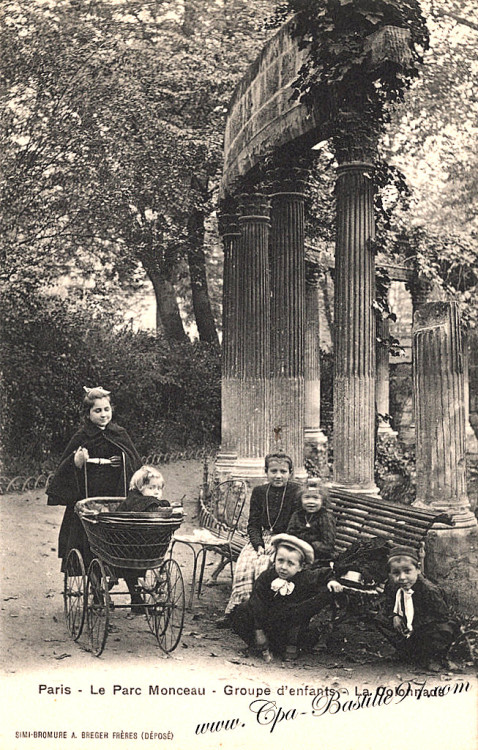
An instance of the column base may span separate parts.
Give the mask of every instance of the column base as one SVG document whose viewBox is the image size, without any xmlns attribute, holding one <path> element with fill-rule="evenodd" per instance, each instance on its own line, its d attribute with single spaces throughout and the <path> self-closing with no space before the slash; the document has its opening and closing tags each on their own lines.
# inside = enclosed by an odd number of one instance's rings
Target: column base
<svg viewBox="0 0 478 750">
<path fill-rule="evenodd" d="M 464 529 L 460 528 L 433 529 L 428 532 L 426 539 L 425 574 L 433 581 L 439 584 L 446 592 L 451 604 L 465 613 L 475 614 L 478 609 L 478 530 L 475 523 L 475 528 Z"/>
<path fill-rule="evenodd" d="M 379 439 L 394 440 L 398 439 L 398 432 L 392 429 L 389 424 L 383 423 L 378 426 L 377 432 L 377 436 Z"/>
<path fill-rule="evenodd" d="M 306 445 L 312 445 L 316 447 L 324 446 L 329 442 L 327 437 L 321 428 L 305 428 L 304 433 L 304 440 Z"/>
<path fill-rule="evenodd" d="M 217 455 L 215 462 L 215 469 L 216 473 L 219 478 L 219 481 L 224 481 L 231 476 L 232 470 L 237 460 L 237 453 L 232 451 L 221 451 Z"/>
<path fill-rule="evenodd" d="M 455 507 L 451 506 L 445 502 L 437 502 L 427 503 L 417 499 L 412 505 L 417 508 L 440 513 L 447 513 L 453 519 L 454 523 L 453 530 L 464 529 L 472 529 L 478 527 L 478 522 L 467 501 L 466 503 Z M 440 524 L 435 526 L 436 529 L 449 529 L 450 527 Z"/>
<path fill-rule="evenodd" d="M 333 489 L 345 490 L 349 492 L 358 494 L 362 494 L 379 498 L 380 496 L 380 490 L 374 483 L 369 485 L 347 484 L 333 481 L 330 483 L 330 487 L 333 491 Z"/>
<path fill-rule="evenodd" d="M 230 475 L 235 479 L 242 479 L 246 481 L 251 488 L 266 481 L 264 458 L 238 458 L 235 462 L 230 471 Z"/>
<path fill-rule="evenodd" d="M 320 478 L 327 479 L 330 477 L 330 471 L 328 463 L 328 438 L 320 428 L 306 428 L 304 431 L 304 453 L 305 459 L 312 463 Z"/>
</svg>

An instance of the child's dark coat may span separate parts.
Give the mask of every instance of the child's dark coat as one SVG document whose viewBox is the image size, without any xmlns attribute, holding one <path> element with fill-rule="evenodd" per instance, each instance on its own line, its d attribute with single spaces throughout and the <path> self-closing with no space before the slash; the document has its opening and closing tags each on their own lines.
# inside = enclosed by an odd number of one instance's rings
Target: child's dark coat
<svg viewBox="0 0 478 750">
<path fill-rule="evenodd" d="M 404 658 L 419 662 L 436 657 L 439 658 L 445 655 L 457 631 L 457 624 L 452 617 L 442 592 L 437 586 L 420 574 L 413 586 L 413 599 L 414 615 L 412 625 L 413 629 L 410 637 L 406 638 L 398 633 L 393 627 L 394 610 L 397 590 L 401 587 L 388 581 L 385 588 L 381 614 L 376 620 L 376 625 Z"/>
<path fill-rule="evenodd" d="M 126 499 L 120 503 L 116 510 L 119 512 L 153 512 L 160 507 L 170 507 L 170 503 L 165 499 L 158 499 L 152 496 L 144 496 L 139 490 L 135 489 L 129 491 Z"/>
<path fill-rule="evenodd" d="M 336 529 L 335 520 L 332 511 L 322 508 L 316 513 L 306 513 L 305 509 L 300 509 L 294 512 L 291 518 L 287 529 L 287 533 L 300 538 L 309 543 L 314 548 L 314 555 L 316 560 L 327 561 L 334 559 L 334 553 Z"/>
<path fill-rule="evenodd" d="M 230 614 L 231 628 L 250 645 L 254 644 L 255 630 L 261 629 L 266 633 L 273 651 L 281 654 L 289 641 L 290 629 L 306 626 L 311 617 L 318 612 L 332 600 L 332 595 L 326 590 L 326 583 L 334 576 L 330 568 L 300 571 L 292 580 L 295 589 L 287 597 L 275 592 L 271 588 L 271 582 L 279 576 L 273 566 L 261 574 L 254 583 L 253 590 L 249 600 L 238 605 Z"/>
</svg>

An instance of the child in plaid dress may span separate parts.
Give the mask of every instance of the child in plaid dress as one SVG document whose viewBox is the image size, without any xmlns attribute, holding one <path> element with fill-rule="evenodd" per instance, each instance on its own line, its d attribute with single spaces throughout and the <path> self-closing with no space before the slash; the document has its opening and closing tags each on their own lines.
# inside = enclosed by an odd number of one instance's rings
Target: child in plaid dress
<svg viewBox="0 0 478 750">
<path fill-rule="evenodd" d="M 268 482 L 253 489 L 250 501 L 250 510 L 247 530 L 249 541 L 242 550 L 236 563 L 231 596 L 225 611 L 226 617 L 217 623 L 219 627 L 229 627 L 228 616 L 238 604 L 247 600 L 251 594 L 254 580 L 271 565 L 275 550 L 270 541 L 272 535 L 286 531 L 292 514 L 298 507 L 301 485 L 292 480 L 293 467 L 291 458 L 284 453 L 272 453 L 265 457 L 265 470 Z"/>
</svg>

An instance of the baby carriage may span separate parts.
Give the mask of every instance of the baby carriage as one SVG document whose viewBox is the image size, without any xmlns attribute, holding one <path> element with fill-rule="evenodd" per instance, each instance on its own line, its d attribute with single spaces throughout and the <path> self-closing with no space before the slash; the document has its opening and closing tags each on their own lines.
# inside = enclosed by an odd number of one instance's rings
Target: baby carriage
<svg viewBox="0 0 478 750">
<path fill-rule="evenodd" d="M 183 578 L 178 563 L 170 556 L 166 557 L 174 531 L 180 527 L 184 517 L 182 507 L 160 508 L 153 512 L 120 512 L 116 510 L 123 497 L 88 497 L 77 502 L 75 508 L 88 538 L 93 558 L 86 572 L 82 554 L 78 549 L 70 550 L 65 565 L 63 594 L 65 618 L 70 635 L 76 641 L 80 638 L 86 621 L 91 651 L 98 656 L 103 652 L 108 635 L 110 614 L 113 609 L 129 609 L 130 603 L 117 603 L 123 597 L 129 597 L 128 592 L 113 592 L 112 588 L 124 571 L 136 574 L 138 580 L 137 591 L 144 603 L 143 608 L 151 631 L 155 636 L 163 652 L 172 652 L 179 643 L 183 629 L 185 602 Z M 96 463 L 99 459 L 88 459 L 87 463 Z M 85 463 L 85 486 L 87 486 Z M 104 463 L 108 459 L 100 459 Z"/>
</svg>

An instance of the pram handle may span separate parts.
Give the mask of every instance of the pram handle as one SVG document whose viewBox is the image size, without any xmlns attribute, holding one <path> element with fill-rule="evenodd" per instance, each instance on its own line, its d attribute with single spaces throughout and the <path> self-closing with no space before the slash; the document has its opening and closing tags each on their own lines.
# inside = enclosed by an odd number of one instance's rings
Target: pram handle
<svg viewBox="0 0 478 750">
<path fill-rule="evenodd" d="M 106 458 L 89 458 L 85 460 L 84 467 L 85 495 L 85 499 L 88 498 L 88 487 L 87 464 L 118 466 L 121 464 L 123 469 L 123 486 L 124 488 L 123 497 L 126 497 L 127 493 L 126 472 L 126 460 L 125 453 L 122 451 L 120 456 L 112 456 L 110 459 Z"/>
</svg>

